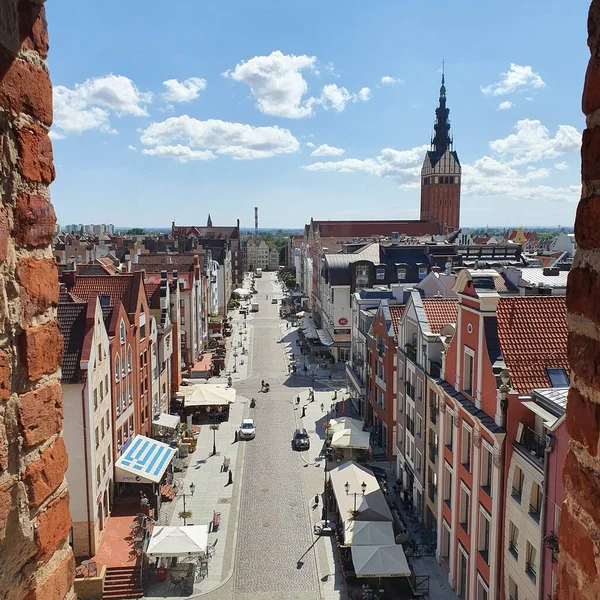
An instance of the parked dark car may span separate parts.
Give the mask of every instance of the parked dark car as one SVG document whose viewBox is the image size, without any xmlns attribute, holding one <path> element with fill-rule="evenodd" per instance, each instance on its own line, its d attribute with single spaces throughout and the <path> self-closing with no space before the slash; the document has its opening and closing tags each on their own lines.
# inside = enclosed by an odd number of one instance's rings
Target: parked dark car
<svg viewBox="0 0 600 600">
<path fill-rule="evenodd" d="M 292 442 L 292 446 L 294 450 L 308 450 L 310 447 L 310 441 L 309 436 L 305 428 L 299 428 L 294 431 Z"/>
</svg>

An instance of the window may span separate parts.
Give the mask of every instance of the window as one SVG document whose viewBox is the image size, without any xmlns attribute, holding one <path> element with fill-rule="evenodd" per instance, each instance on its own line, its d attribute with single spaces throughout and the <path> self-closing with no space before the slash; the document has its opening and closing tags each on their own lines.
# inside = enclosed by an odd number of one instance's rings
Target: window
<svg viewBox="0 0 600 600">
<path fill-rule="evenodd" d="M 430 500 L 434 503 L 437 492 L 437 472 L 430 467 L 428 467 L 428 492 Z"/>
<path fill-rule="evenodd" d="M 422 419 L 421 417 L 418 413 L 416 416 L 416 426 L 415 433 L 420 439 L 422 436 Z"/>
<path fill-rule="evenodd" d="M 119 381 L 120 371 L 120 358 L 119 354 L 117 354 L 115 360 L 115 371 L 114 373 L 115 381 Z"/>
<path fill-rule="evenodd" d="M 424 279 L 427 275 L 427 268 L 425 267 L 419 267 L 418 272 L 418 279 L 420 280 Z"/>
<path fill-rule="evenodd" d="M 97 426 L 95 429 L 95 445 L 97 449 L 99 446 L 99 431 Z"/>
<path fill-rule="evenodd" d="M 105 422 L 104 417 L 102 417 L 101 422 L 101 437 L 104 438 L 105 436 Z"/>
<path fill-rule="evenodd" d="M 521 501 L 522 490 L 523 488 L 524 474 L 522 470 L 517 466 L 514 471 L 513 477 L 512 490 L 512 497 L 520 503 Z"/>
<path fill-rule="evenodd" d="M 406 268 L 404 267 L 398 267 L 397 270 L 397 279 L 400 281 L 402 281 L 406 279 Z"/>
<path fill-rule="evenodd" d="M 537 551 L 535 547 L 527 540 L 526 547 L 526 572 L 534 583 L 536 581 L 537 567 L 536 563 L 537 557 Z"/>
<path fill-rule="evenodd" d="M 125 353 L 121 359 L 121 364 L 122 376 L 125 377 L 126 373 L 126 362 Z"/>
<path fill-rule="evenodd" d="M 509 600 L 519 600 L 519 593 L 518 588 L 516 584 L 509 574 L 508 581 L 509 579 L 508 591 L 509 589 Z"/>
<path fill-rule="evenodd" d="M 439 402 L 438 398 L 436 394 L 433 390 L 430 390 L 429 399 L 429 412 L 430 420 L 433 424 L 437 424 L 437 419 L 439 412 Z"/>
<path fill-rule="evenodd" d="M 108 375 L 106 375 L 105 378 L 104 385 L 106 394 L 108 395 L 109 387 Z"/>
<path fill-rule="evenodd" d="M 511 521 L 509 523 L 509 551 L 517 561 L 518 559 L 518 548 L 519 530 L 517 526 Z"/>
<path fill-rule="evenodd" d="M 129 419 L 129 430 L 132 434 L 134 430 L 134 422 L 133 417 L 132 415 Z M 144 421 L 143 416 L 143 411 L 142 414 L 142 422 Z"/>
<path fill-rule="evenodd" d="M 469 429 L 467 425 L 463 424 L 461 442 L 461 462 L 464 467 L 470 472 L 471 448 L 471 438 L 472 436 L 470 428 Z"/>
<path fill-rule="evenodd" d="M 454 177 L 452 176 L 449 177 L 449 182 L 450 184 L 454 184 Z M 484 600 L 487 600 L 487 594 L 485 598 Z M 480 600 L 479 598 L 476 600 Z"/>
<path fill-rule="evenodd" d="M 102 363 L 102 348 L 101 344 L 98 344 L 97 347 L 97 354 L 99 364 L 101 361 Z"/>
<path fill-rule="evenodd" d="M 447 412 L 447 416 L 445 422 L 445 439 L 444 444 L 452 451 L 453 441 L 453 418 L 451 413 Z"/>
<path fill-rule="evenodd" d="M 377 267 L 376 270 L 376 279 L 379 280 L 384 280 L 385 278 L 385 267 Z"/>
<path fill-rule="evenodd" d="M 102 474 L 105 475 L 106 473 L 106 457 L 107 456 L 103 455 L 102 460 Z"/>
<path fill-rule="evenodd" d="M 465 347 L 464 358 L 464 369 L 463 390 L 470 395 L 473 395 L 473 377 L 474 355 L 473 351 L 470 349 Z"/>
<path fill-rule="evenodd" d="M 429 443 L 429 460 L 435 465 L 437 458 L 438 449 L 439 443 L 439 436 L 432 430 L 430 430 Z"/>
<path fill-rule="evenodd" d="M 145 322 L 141 324 L 140 325 L 140 339 L 144 339 L 145 337 L 145 329 L 146 327 Z"/>
<path fill-rule="evenodd" d="M 132 351 L 131 346 L 129 346 L 127 354 L 127 368 L 130 373 L 132 369 Z"/>
<path fill-rule="evenodd" d="M 98 390 L 96 389 L 94 389 L 93 396 L 93 405 L 95 411 L 98 407 Z"/>
<path fill-rule="evenodd" d="M 483 444 L 482 449 L 481 458 L 482 462 L 481 469 L 481 486 L 488 496 L 492 497 L 492 463 L 493 459 L 491 450 Z"/>
<path fill-rule="evenodd" d="M 489 560 L 490 528 L 491 516 L 480 506 L 478 530 L 478 550 L 487 564 L 489 564 Z"/>
<path fill-rule="evenodd" d="M 468 489 L 465 485 L 461 483 L 460 495 L 459 514 L 459 523 L 468 534 L 469 528 L 469 514 L 470 494 Z"/>
<path fill-rule="evenodd" d="M 182 313 L 180 317 L 180 323 L 181 325 L 185 325 L 185 315 Z"/>
<path fill-rule="evenodd" d="M 101 477 L 100 466 L 97 466 L 96 473 L 96 478 L 97 486 L 100 486 L 101 482 Z"/>
<path fill-rule="evenodd" d="M 331 288 L 331 296 L 330 294 L 331 300 L 331 304 L 334 304 L 335 302 L 334 297 L 335 299 L 334 288 Z"/>
<path fill-rule="evenodd" d="M 450 552 L 450 542 L 451 536 L 450 531 L 450 527 L 445 518 L 443 522 L 442 537 L 442 542 L 440 554 L 441 554 L 442 558 L 448 559 Z"/>
<path fill-rule="evenodd" d="M 357 289 L 363 288 L 368 286 L 369 282 L 369 273 L 367 265 L 357 265 L 355 273 L 356 276 L 355 281 L 355 285 Z"/>
<path fill-rule="evenodd" d="M 476 595 L 476 600 L 488 600 L 489 594 L 489 588 L 484 582 L 478 574 L 477 582 Z"/>
<path fill-rule="evenodd" d="M 552 387 L 569 387 L 569 379 L 566 370 L 563 368 L 547 368 L 546 371 Z"/>
<path fill-rule="evenodd" d="M 117 433 L 117 446 L 118 450 L 120 450 L 122 446 L 122 436 L 121 429 L 119 429 Z"/>
<path fill-rule="evenodd" d="M 124 321 L 121 321 L 120 326 L 120 343 L 123 344 L 125 343 L 125 336 L 126 334 Z"/>
<path fill-rule="evenodd" d="M 415 469 L 419 472 L 423 471 L 422 470 L 422 453 L 418 450 L 416 450 Z"/>
<path fill-rule="evenodd" d="M 452 505 L 451 504 L 452 492 L 452 469 L 449 463 L 445 462 L 444 485 L 444 490 L 443 488 L 444 495 L 444 499 L 448 506 Z"/>
<path fill-rule="evenodd" d="M 541 493 L 541 489 L 538 483 L 534 482 L 533 481 L 531 489 L 529 512 L 530 516 L 539 524 L 541 507 L 542 498 Z"/>
</svg>

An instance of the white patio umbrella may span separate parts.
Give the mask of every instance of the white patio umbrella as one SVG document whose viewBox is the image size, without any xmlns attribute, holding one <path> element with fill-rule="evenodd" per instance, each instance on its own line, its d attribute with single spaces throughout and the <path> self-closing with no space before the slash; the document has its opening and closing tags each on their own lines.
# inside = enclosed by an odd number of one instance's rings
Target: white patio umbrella
<svg viewBox="0 0 600 600">
<path fill-rule="evenodd" d="M 351 551 L 354 568 L 357 577 L 365 578 L 378 577 L 407 577 L 411 574 L 405 554 L 401 545 L 386 545 L 384 546 L 352 546 Z"/>
<path fill-rule="evenodd" d="M 251 295 L 251 292 L 242 288 L 237 288 L 232 292 L 235 294 L 239 296 L 247 296 Z"/>
<path fill-rule="evenodd" d="M 180 557 L 192 555 L 202 555 L 206 554 L 208 542 L 208 525 L 189 525 L 187 526 L 170 526 L 154 527 L 146 554 L 152 557 Z"/>
</svg>

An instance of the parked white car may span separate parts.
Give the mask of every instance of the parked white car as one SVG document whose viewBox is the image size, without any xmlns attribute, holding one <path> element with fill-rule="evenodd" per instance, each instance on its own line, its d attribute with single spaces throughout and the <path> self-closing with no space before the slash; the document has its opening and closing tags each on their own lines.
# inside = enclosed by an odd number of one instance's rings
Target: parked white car
<svg viewBox="0 0 600 600">
<path fill-rule="evenodd" d="M 239 439 L 254 439 L 256 431 L 256 427 L 253 419 L 244 419 L 240 427 L 239 432 Z"/>
</svg>

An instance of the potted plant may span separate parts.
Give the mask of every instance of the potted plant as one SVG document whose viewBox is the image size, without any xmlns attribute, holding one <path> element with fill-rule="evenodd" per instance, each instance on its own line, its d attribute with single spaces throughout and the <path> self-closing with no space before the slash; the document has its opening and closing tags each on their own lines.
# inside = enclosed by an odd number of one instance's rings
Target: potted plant
<svg viewBox="0 0 600 600">
<path fill-rule="evenodd" d="M 355 520 L 359 514 L 360 511 L 351 509 L 349 509 L 348 512 L 350 515 L 350 520 Z"/>
<path fill-rule="evenodd" d="M 178 514 L 179 518 L 185 520 L 190 519 L 192 516 L 192 512 L 188 510 L 184 510 L 186 511 L 180 511 Z"/>
</svg>

